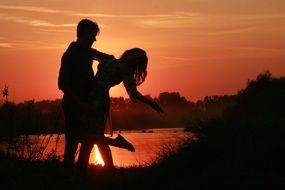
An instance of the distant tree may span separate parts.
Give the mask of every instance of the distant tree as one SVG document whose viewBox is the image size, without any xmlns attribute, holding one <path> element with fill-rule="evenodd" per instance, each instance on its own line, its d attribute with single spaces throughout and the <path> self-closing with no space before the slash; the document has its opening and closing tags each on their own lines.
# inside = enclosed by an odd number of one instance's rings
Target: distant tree
<svg viewBox="0 0 285 190">
<path fill-rule="evenodd" d="M 192 103 L 188 101 L 185 97 L 181 96 L 179 92 L 163 92 L 162 94 L 161 92 L 158 98 L 158 99 L 161 104 L 161 105 L 166 106 L 179 106 L 179 107 L 183 106 L 187 106 Z"/>
<path fill-rule="evenodd" d="M 2 94 L 4 98 L 6 103 L 8 102 L 8 98 L 9 94 L 8 86 L 6 85 L 5 85 L 3 90 L 2 93 Z"/>
<path fill-rule="evenodd" d="M 255 115 L 262 113 L 265 115 L 272 115 L 276 116 L 277 113 L 284 113 L 285 101 L 284 97 L 285 95 L 285 77 L 276 78 L 271 76 L 271 72 L 267 71 L 262 73 L 257 76 L 255 80 L 248 81 L 246 88 L 240 91 L 238 95 L 239 97 L 239 103 L 245 107 L 247 111 Z"/>
<path fill-rule="evenodd" d="M 112 97 L 111 100 L 111 104 L 112 110 L 117 111 L 121 111 L 125 109 L 126 109 L 126 104 L 127 104 L 124 98 L 122 97 Z"/>
</svg>

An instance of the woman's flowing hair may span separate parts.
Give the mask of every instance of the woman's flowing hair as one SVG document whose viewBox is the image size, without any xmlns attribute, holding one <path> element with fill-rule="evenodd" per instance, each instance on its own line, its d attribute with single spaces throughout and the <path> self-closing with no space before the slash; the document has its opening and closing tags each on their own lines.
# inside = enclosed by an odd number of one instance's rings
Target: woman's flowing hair
<svg viewBox="0 0 285 190">
<path fill-rule="evenodd" d="M 127 50 L 125 51 L 121 57 L 121 58 L 129 64 L 134 71 L 134 78 L 136 82 L 136 86 L 138 86 L 143 83 L 147 75 L 147 69 L 148 59 L 147 55 L 145 51 L 139 48 L 133 48 L 129 50 Z"/>
</svg>

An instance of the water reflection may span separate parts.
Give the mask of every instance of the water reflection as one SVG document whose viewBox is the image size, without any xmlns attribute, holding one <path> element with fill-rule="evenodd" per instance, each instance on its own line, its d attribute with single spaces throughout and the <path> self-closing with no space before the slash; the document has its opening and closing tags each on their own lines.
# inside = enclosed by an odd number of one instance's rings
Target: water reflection
<svg viewBox="0 0 285 190">
<path fill-rule="evenodd" d="M 120 149 L 115 147 L 111 147 L 114 163 L 115 166 L 120 167 L 124 167 L 144 165 L 152 163 L 155 159 L 160 151 L 162 151 L 162 147 L 166 145 L 170 145 L 175 148 L 181 142 L 185 139 L 191 136 L 191 132 L 185 132 L 183 128 L 169 128 L 165 129 L 151 129 L 143 130 L 121 131 L 114 131 L 114 139 L 119 132 L 122 135 L 130 142 L 135 146 L 136 152 L 131 152 L 124 149 Z M 58 135 L 53 135 L 49 140 L 46 148 L 44 154 L 47 155 L 56 148 L 55 154 L 61 158 L 61 160 L 63 159 L 64 147 L 65 146 L 64 135 L 56 136 Z M 91 153 L 89 163 L 92 164 L 98 164 L 103 165 L 104 163 L 99 152 L 97 147 L 95 145 Z M 41 142 L 41 138 L 46 138 L 46 136 L 41 136 L 39 142 Z M 30 136 L 31 139 L 35 136 Z M 80 145 L 78 149 L 79 151 Z M 77 155 L 78 157 L 78 150 Z M 3 149 L 3 143 L 2 146 Z"/>
<path fill-rule="evenodd" d="M 184 129 L 180 128 L 172 128 L 170 129 L 152 129 L 145 131 L 122 131 L 121 134 L 129 141 L 133 144 L 136 149 L 136 152 L 131 152 L 124 149 L 117 148 L 115 147 L 111 147 L 112 152 L 115 166 L 124 167 L 143 165 L 148 164 L 153 162 L 159 152 L 162 151 L 162 147 L 166 145 L 170 145 L 173 147 L 177 147 L 177 145 L 192 134 L 188 132 L 184 132 Z M 96 162 L 95 157 L 96 157 L 94 149 L 93 148 L 89 162 L 94 165 L 98 160 Z M 114 136 L 116 137 L 116 133 Z M 99 160 L 100 163 L 100 157 Z"/>
</svg>

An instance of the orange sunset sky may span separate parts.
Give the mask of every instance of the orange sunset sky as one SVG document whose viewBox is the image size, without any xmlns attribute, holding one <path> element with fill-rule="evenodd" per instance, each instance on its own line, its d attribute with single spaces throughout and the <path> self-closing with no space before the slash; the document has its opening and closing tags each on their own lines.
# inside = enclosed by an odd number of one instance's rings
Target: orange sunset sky
<svg viewBox="0 0 285 190">
<path fill-rule="evenodd" d="M 153 97 L 157 97 L 161 91 L 179 92 L 189 100 L 196 101 L 207 95 L 215 95 L 234 94 L 245 86 L 248 79 L 254 79 L 257 75 L 269 69 L 273 75 L 277 77 L 285 75 L 285 0 L 279 0 L 145 0 L 141 1 L 131 0 L 0 0 L 0 86 L 2 91 L 4 85 L 8 85 L 10 93 L 9 99 L 18 102 L 32 99 L 36 100 L 61 98 L 62 94 L 57 87 L 57 79 L 61 56 L 71 41 L 76 40 L 76 24 L 83 18 L 88 18 L 100 24 L 101 31 L 93 47 L 99 50 L 119 57 L 124 50 L 134 47 L 144 48 L 148 53 L 149 59 L 148 75 L 144 84 L 138 87 L 143 94 L 149 94 Z M 127 97 L 123 86 L 119 86 L 111 90 L 111 96 L 122 96 Z M 96 71 L 97 61 L 93 63 Z"/>
</svg>

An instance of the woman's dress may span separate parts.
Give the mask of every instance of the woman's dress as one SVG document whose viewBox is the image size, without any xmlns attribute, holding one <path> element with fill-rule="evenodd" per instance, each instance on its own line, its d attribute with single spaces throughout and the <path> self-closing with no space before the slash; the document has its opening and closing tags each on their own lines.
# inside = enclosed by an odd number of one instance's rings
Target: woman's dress
<svg viewBox="0 0 285 190">
<path fill-rule="evenodd" d="M 126 89 L 131 99 L 135 100 L 138 95 L 142 95 L 137 91 L 133 70 L 125 63 L 118 60 L 112 61 L 102 61 L 98 64 L 97 71 L 96 76 L 95 74 L 94 80 L 91 91 L 89 95 L 88 104 L 92 108 L 92 113 L 88 117 L 87 132 L 91 135 L 102 135 L 107 134 L 112 136 L 112 124 L 110 114 L 110 97 L 109 92 L 110 88 L 123 82 Z"/>
</svg>

